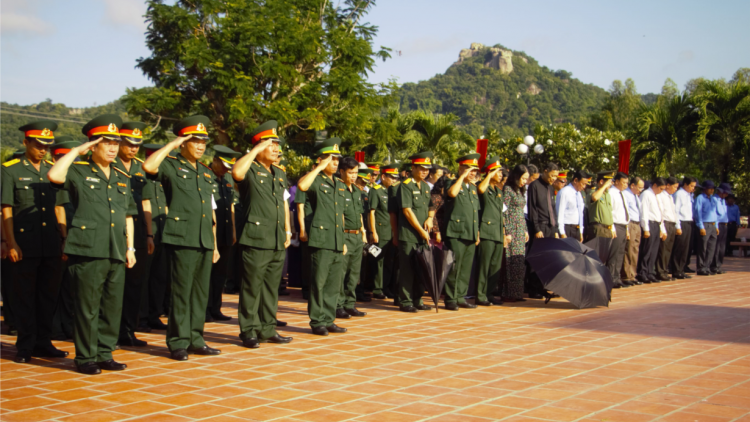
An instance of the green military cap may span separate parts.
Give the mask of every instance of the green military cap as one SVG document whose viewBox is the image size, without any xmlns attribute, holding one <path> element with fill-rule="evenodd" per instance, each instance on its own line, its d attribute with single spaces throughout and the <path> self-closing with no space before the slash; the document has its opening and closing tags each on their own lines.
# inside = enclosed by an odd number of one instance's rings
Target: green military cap
<svg viewBox="0 0 750 422">
<path fill-rule="evenodd" d="M 25 150 L 16 150 L 18 151 L 14 151 L 5 161 L 6 162 L 11 160 L 20 158 L 21 157 L 25 154 Z"/>
<path fill-rule="evenodd" d="M 418 165 L 429 169 L 432 167 L 433 153 L 428 151 L 424 151 L 426 152 L 421 152 L 413 155 L 409 157 L 412 165 Z"/>
<path fill-rule="evenodd" d="M 360 167 L 358 170 L 358 177 L 368 180 L 371 174 L 374 173 L 374 170 L 365 167 L 365 168 Z"/>
<path fill-rule="evenodd" d="M 501 160 L 499 156 L 492 156 L 486 160 L 485 165 L 482 169 L 482 171 L 488 173 L 498 168 L 502 168 Z"/>
<path fill-rule="evenodd" d="M 382 163 L 378 162 L 370 162 L 366 163 L 367 167 L 373 170 L 374 171 L 380 171 Z"/>
<path fill-rule="evenodd" d="M 51 146 L 50 150 L 52 155 L 67 154 L 72 149 L 81 145 L 81 142 L 75 140 L 73 136 L 67 135 L 63 135 L 55 138 L 55 143 Z"/>
<path fill-rule="evenodd" d="M 173 125 L 173 133 L 179 137 L 184 137 L 192 135 L 195 138 L 202 140 L 208 141 L 209 137 L 207 131 L 207 127 L 210 123 L 210 119 L 208 117 L 201 115 L 194 115 L 185 118 Z"/>
<path fill-rule="evenodd" d="M 478 168 L 478 161 L 481 156 L 479 153 L 470 153 L 456 159 L 456 163 L 467 166 L 473 168 Z"/>
<path fill-rule="evenodd" d="M 88 122 L 82 129 L 82 133 L 90 139 L 88 140 L 94 140 L 102 137 L 106 139 L 120 141 L 119 129 L 122 125 L 122 120 L 118 115 L 112 114 L 105 114 L 96 117 Z"/>
<path fill-rule="evenodd" d="M 133 122 L 124 122 L 120 130 L 120 135 L 122 139 L 134 145 L 141 145 L 143 141 L 143 131 L 147 126 L 145 123 L 132 121 Z"/>
<path fill-rule="evenodd" d="M 399 167 L 396 165 L 389 164 L 391 165 L 386 165 L 381 167 L 381 174 L 383 174 L 396 178 L 400 177 L 399 176 Z"/>
<path fill-rule="evenodd" d="M 599 180 L 608 179 L 613 179 L 616 173 L 616 171 L 604 171 L 597 173 L 597 179 L 596 177 L 597 183 Z"/>
<path fill-rule="evenodd" d="M 58 125 L 54 121 L 48 120 L 38 120 L 19 127 L 19 130 L 23 132 L 26 139 L 35 140 L 44 145 L 53 145 L 55 138 L 53 132 L 57 129 Z"/>
<path fill-rule="evenodd" d="M 250 135 L 251 139 L 250 140 L 253 145 L 266 140 L 271 139 L 279 143 L 280 144 L 277 130 L 278 128 L 278 123 L 274 120 L 270 120 L 258 126 Z"/>
<path fill-rule="evenodd" d="M 403 163 L 400 168 L 400 171 L 411 171 L 411 166 L 412 166 L 411 162 L 406 162 L 408 163 Z"/>
<path fill-rule="evenodd" d="M 231 168 L 235 164 L 236 160 L 241 154 L 225 146 L 221 145 L 216 145 L 212 147 L 215 153 L 214 157 L 219 159 L 226 168 Z"/>
<path fill-rule="evenodd" d="M 337 137 L 325 139 L 318 145 L 318 149 L 315 155 L 320 156 L 329 154 L 337 157 L 341 157 L 340 150 L 341 140 Z"/>
</svg>

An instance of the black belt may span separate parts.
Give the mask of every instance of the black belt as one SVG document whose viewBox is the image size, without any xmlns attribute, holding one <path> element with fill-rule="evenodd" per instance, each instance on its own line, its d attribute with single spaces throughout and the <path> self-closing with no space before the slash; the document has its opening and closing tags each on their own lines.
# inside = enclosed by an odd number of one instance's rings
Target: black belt
<svg viewBox="0 0 750 422">
<path fill-rule="evenodd" d="M 593 224 L 601 226 L 606 228 L 610 230 L 612 229 L 612 225 L 604 225 L 600 223 L 594 222 Z"/>
<path fill-rule="evenodd" d="M 580 228 L 580 226 L 579 225 L 569 224 L 565 224 L 565 227 L 571 227 Z"/>
<path fill-rule="evenodd" d="M 721 227 L 722 225 L 725 226 L 729 223 L 721 222 L 719 224 Z"/>
<path fill-rule="evenodd" d="M 664 220 L 665 225 L 671 225 L 676 226 L 676 223 L 675 222 L 665 221 Z"/>
<path fill-rule="evenodd" d="M 618 227 L 625 228 L 627 228 L 627 224 L 619 224 L 615 223 L 614 225 Z"/>
</svg>

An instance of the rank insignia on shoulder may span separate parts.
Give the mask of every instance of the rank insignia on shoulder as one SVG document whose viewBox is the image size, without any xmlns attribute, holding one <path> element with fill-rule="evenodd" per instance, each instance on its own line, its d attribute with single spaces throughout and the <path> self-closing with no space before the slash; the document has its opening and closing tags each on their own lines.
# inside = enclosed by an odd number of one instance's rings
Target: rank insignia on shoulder
<svg viewBox="0 0 750 422">
<path fill-rule="evenodd" d="M 8 161 L 4 163 L 3 164 L 4 167 L 9 167 L 20 162 L 20 159 L 15 159 Z"/>
<path fill-rule="evenodd" d="M 114 169 L 120 173 L 128 178 L 131 178 L 131 176 L 124 171 L 116 167 L 113 167 Z"/>
<path fill-rule="evenodd" d="M 412 179 L 408 178 L 402 182 L 405 184 L 407 184 L 411 183 Z"/>
<path fill-rule="evenodd" d="M 144 161 L 139 158 L 135 157 L 134 158 L 135 160 L 141 163 L 144 163 Z"/>
<path fill-rule="evenodd" d="M 55 163 L 49 160 L 45 160 L 45 162 L 51 165 L 55 165 L 53 164 Z"/>
<path fill-rule="evenodd" d="M 117 185 L 120 187 L 127 187 L 127 184 L 118 182 Z"/>
<path fill-rule="evenodd" d="M 145 177 L 142 173 L 138 172 L 139 173 L 135 173 L 136 176 Z"/>
</svg>

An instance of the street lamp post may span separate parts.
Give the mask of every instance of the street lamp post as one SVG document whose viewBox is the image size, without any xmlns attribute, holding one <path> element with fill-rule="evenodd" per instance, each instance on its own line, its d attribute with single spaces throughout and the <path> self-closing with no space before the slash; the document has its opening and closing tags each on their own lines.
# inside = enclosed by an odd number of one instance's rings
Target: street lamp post
<svg viewBox="0 0 750 422">
<path fill-rule="evenodd" d="M 516 151 L 521 155 L 526 157 L 527 167 L 530 163 L 530 159 L 531 153 L 530 148 L 535 142 L 533 136 L 528 135 L 523 138 L 523 143 L 521 143 L 517 146 Z M 540 143 L 533 147 L 533 152 L 538 155 L 544 153 L 545 149 Z"/>
</svg>

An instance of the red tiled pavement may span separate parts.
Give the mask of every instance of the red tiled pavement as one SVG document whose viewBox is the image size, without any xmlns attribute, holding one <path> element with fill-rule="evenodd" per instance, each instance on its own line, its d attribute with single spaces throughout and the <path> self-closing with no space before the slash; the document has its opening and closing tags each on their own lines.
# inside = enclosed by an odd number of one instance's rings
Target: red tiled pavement
<svg viewBox="0 0 750 422">
<path fill-rule="evenodd" d="M 0 420 L 5 421 L 270 421 L 464 421 L 750 421 L 750 259 L 727 259 L 729 274 L 615 290 L 610 308 L 578 310 L 559 298 L 546 305 L 536 299 L 511 306 L 408 314 L 397 312 L 388 301 L 377 301 L 359 306 L 369 314 L 365 318 L 340 321 L 350 332 L 323 338 L 309 334 L 306 306 L 296 289 L 280 303 L 279 318 L 290 323 L 279 333 L 296 337 L 290 345 L 263 344 L 260 349 L 244 350 L 238 337 L 237 296 L 225 296 L 224 312 L 236 318 L 229 322 L 206 325 L 206 341 L 224 352 L 219 357 L 191 357 L 187 363 L 169 360 L 162 331 L 139 335 L 150 347 L 116 351 L 116 359 L 129 365 L 126 371 L 90 377 L 73 372 L 72 359 L 34 360 L 32 364 L 13 364 L 15 338 L 3 334 L 0 367 Z M 54 343 L 73 354 L 72 342 Z"/>
</svg>

